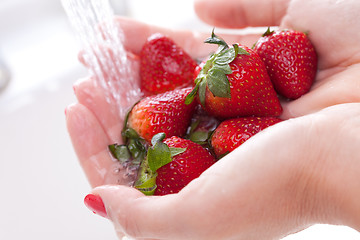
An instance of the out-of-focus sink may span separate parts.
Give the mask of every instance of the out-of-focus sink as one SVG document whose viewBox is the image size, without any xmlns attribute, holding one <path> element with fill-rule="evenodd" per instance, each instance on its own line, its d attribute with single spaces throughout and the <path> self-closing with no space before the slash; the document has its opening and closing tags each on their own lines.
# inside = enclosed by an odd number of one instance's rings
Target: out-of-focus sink
<svg viewBox="0 0 360 240">
<path fill-rule="evenodd" d="M 75 156 L 65 125 L 64 108 L 75 100 L 72 89 L 72 84 L 76 79 L 86 76 L 87 72 L 77 61 L 77 52 L 80 48 L 70 27 L 59 0 L 0 0 L 0 51 L 12 74 L 12 79 L 6 90 L 0 94 L 0 187 L 1 191 L 0 204 L 0 239 L 18 240 L 23 239 L 51 240 L 78 239 L 108 239 L 117 239 L 110 222 L 94 215 L 83 206 L 83 198 L 90 188 Z M 360 234 L 348 228 L 319 225 L 287 238 L 287 240 L 308 239 L 360 239 Z M 139 17 L 141 11 L 135 12 L 136 7 L 140 6 L 142 1 L 136 0 L 127 5 L 132 8 L 133 16 Z M 172 21 L 176 24 L 191 28 L 188 21 Z M 159 14 L 155 14 L 154 23 L 159 24 Z M 190 9 L 188 19 L 196 19 Z M 152 23 L 148 15 L 146 21 Z M 186 3 L 191 7 L 191 0 Z"/>
</svg>

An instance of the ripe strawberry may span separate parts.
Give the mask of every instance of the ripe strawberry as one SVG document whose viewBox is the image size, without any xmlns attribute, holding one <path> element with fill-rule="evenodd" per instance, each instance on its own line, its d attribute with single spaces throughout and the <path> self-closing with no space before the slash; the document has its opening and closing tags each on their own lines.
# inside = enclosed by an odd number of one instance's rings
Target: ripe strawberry
<svg viewBox="0 0 360 240">
<path fill-rule="evenodd" d="M 271 31 L 268 29 L 255 45 L 254 49 L 264 61 L 269 75 L 274 85 L 275 90 L 280 94 L 289 99 L 296 99 L 308 92 L 313 84 L 317 70 L 317 56 L 314 48 L 306 34 L 292 30 L 275 31 Z"/>
<path fill-rule="evenodd" d="M 204 42 L 209 43 L 218 44 L 220 47 L 218 52 L 214 54 L 209 58 L 195 81 L 196 85 L 192 92 L 188 95 L 186 103 L 190 103 L 194 99 L 197 92 L 200 101 L 204 108 L 209 114 L 219 118 L 231 118 L 241 116 L 277 116 L 281 114 L 282 108 L 276 94 L 265 68 L 264 64 L 258 55 L 252 50 L 246 47 L 235 44 L 231 48 L 220 38 L 216 36 L 213 32 L 211 37 Z"/>
<path fill-rule="evenodd" d="M 198 177 L 208 168 L 217 161 L 211 153 L 200 145 L 189 140 L 174 136 L 166 139 L 165 133 L 159 133 L 154 136 L 151 142 L 152 146 L 148 148 L 147 156 L 141 164 L 135 186 L 138 189 L 146 195 L 164 195 L 178 192 L 194 179 Z"/>
<path fill-rule="evenodd" d="M 178 89 L 152 96 L 149 96 L 139 101 L 132 109 L 128 116 L 126 128 L 129 128 L 135 130 L 139 136 L 149 142 L 150 142 L 153 136 L 158 133 L 163 132 L 168 136 L 184 136 L 196 106 L 196 102 L 190 105 L 185 105 L 185 98 L 190 92 L 192 88 L 185 88 L 183 89 Z"/>
<path fill-rule="evenodd" d="M 148 95 L 161 93 L 178 88 L 187 87 L 193 85 L 193 76 L 194 70 L 197 65 L 195 61 L 179 46 L 174 41 L 167 37 L 160 34 L 153 34 L 144 45 L 140 53 L 140 67 L 141 89 Z"/>
<path fill-rule="evenodd" d="M 211 144 L 216 155 L 219 158 L 232 151 L 246 141 L 252 136 L 270 126 L 282 121 L 281 119 L 274 117 L 247 117 L 243 118 L 239 118 L 229 119 L 222 122 L 214 132 L 211 139 Z"/>
<path fill-rule="evenodd" d="M 172 148 L 184 148 L 187 150 L 182 153 L 173 157 L 172 161 L 158 169 L 157 172 L 158 175 L 156 179 L 156 183 L 157 187 L 154 195 L 164 195 L 172 193 L 177 193 L 191 181 L 196 178 L 200 176 L 202 172 L 203 172 L 213 164 L 215 163 L 215 159 L 208 150 L 205 149 L 200 145 L 188 140 L 177 137 L 170 137 L 163 142 Z"/>
</svg>

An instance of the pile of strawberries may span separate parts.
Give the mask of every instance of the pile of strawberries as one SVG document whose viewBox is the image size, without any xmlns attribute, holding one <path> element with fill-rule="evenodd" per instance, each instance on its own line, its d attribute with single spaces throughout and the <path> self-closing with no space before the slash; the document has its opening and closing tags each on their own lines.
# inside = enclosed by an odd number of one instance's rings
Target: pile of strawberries
<svg viewBox="0 0 360 240">
<path fill-rule="evenodd" d="M 317 55 L 306 34 L 292 30 L 272 31 L 268 29 L 252 48 L 236 44 L 230 46 L 213 32 L 210 38 L 206 39 L 205 43 L 216 44 L 220 47 L 204 61 L 199 64 L 171 39 L 160 34 L 156 34 L 150 37 L 143 47 L 140 56 L 140 67 L 141 87 L 145 97 L 135 104 L 127 116 L 122 134 L 125 143 L 121 145 L 115 144 L 109 146 L 111 153 L 121 162 L 138 166 L 138 176 L 134 186 L 147 195 L 161 195 L 176 193 L 213 164 L 257 133 L 270 126 L 282 121 L 279 117 L 283 113 L 279 98 L 291 100 L 299 98 L 310 90 L 317 71 Z"/>
</svg>

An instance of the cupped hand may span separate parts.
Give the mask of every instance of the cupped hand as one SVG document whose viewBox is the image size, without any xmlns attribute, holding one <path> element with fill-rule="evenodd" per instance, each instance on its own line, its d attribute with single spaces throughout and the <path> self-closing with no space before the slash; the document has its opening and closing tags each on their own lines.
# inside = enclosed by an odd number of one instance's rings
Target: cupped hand
<svg viewBox="0 0 360 240">
<path fill-rule="evenodd" d="M 291 29 L 306 32 L 316 49 L 319 62 L 319 70 L 314 84 L 311 91 L 296 101 L 283 102 L 284 112 L 282 117 L 287 118 L 301 116 L 335 104 L 360 101 L 360 87 L 358 79 L 360 72 L 360 34 L 357 30 L 360 26 L 360 17 L 357 13 L 360 8 L 360 2 L 355 0 L 345 1 L 331 0 L 327 1 L 317 0 L 312 1 L 292 0 L 259 0 L 255 1 L 235 0 L 224 1 L 214 0 L 196 0 L 195 9 L 200 18 L 212 25 L 222 27 L 232 28 L 278 26 L 282 29 Z"/>
<path fill-rule="evenodd" d="M 318 52 L 319 60 L 319 71 L 315 84 L 309 93 L 297 100 L 283 103 L 284 111 L 283 118 L 295 118 L 273 126 L 257 135 L 209 169 L 199 178 L 191 183 L 178 194 L 159 197 L 146 197 L 135 189 L 122 186 L 128 184 L 120 165 L 110 156 L 107 146 L 115 142 L 121 142 L 120 134 L 124 120 L 117 115 L 116 104 L 107 101 L 103 90 L 96 87 L 92 78 L 79 81 L 74 87 L 78 102 L 68 107 L 66 113 L 67 126 L 77 155 L 91 185 L 95 188 L 92 193 L 100 196 L 104 203 L 108 218 L 112 220 L 119 236 L 125 234 L 135 238 L 168 239 L 276 239 L 317 222 L 344 224 L 359 229 L 360 219 L 352 216 L 360 216 L 360 209 L 352 199 L 358 199 L 360 159 L 357 149 L 360 143 L 360 108 L 359 104 L 344 104 L 317 111 L 326 107 L 342 103 L 359 102 L 360 88 L 357 79 L 360 74 L 359 65 L 359 45 L 354 43 L 360 40 L 359 32 L 355 31 L 358 17 L 356 9 L 360 10 L 360 5 L 354 1 L 306 1 L 254 1 L 256 9 L 249 5 L 250 1 L 196 1 L 198 15 L 214 25 L 224 27 L 268 26 L 275 25 L 309 32 L 309 36 Z M 116 21 L 123 28 L 125 36 L 124 43 L 133 67 L 134 80 L 138 78 L 136 57 L 147 37 L 156 32 L 166 33 L 195 58 L 203 58 L 212 49 L 201 43 L 209 35 L 185 31 L 172 31 L 120 18 Z M 227 42 L 238 42 L 250 46 L 256 41 L 258 35 L 225 35 Z M 233 14 L 220 14 L 221 7 Z M 352 31 L 345 26 L 352 25 Z"/>
</svg>

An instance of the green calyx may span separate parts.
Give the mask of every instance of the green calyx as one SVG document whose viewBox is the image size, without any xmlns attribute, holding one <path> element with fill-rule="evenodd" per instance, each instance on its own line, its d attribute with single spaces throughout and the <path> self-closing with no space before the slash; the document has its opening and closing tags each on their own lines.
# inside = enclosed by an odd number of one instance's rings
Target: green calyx
<svg viewBox="0 0 360 240">
<path fill-rule="evenodd" d="M 127 114 L 124 121 L 125 123 L 121 133 L 122 139 L 124 144 L 120 145 L 116 143 L 108 146 L 109 149 L 114 158 L 118 160 L 123 164 L 131 162 L 131 164 L 135 166 L 139 166 L 141 162 L 142 162 L 146 155 L 147 149 L 147 144 L 145 140 L 139 136 L 139 134 L 133 129 L 128 126 L 128 120 L 130 113 L 132 109 L 138 102 L 133 105 L 133 106 Z"/>
<path fill-rule="evenodd" d="M 140 166 L 138 177 L 137 181 L 135 183 L 135 187 L 146 195 L 153 195 L 156 189 L 156 184 L 157 170 L 163 166 L 171 162 L 173 157 L 186 151 L 186 148 L 170 148 L 162 141 L 166 138 L 165 133 L 158 133 L 153 137 L 151 142 L 152 146 L 148 148 L 146 158 L 142 162 Z"/>
<path fill-rule="evenodd" d="M 112 144 L 108 146 L 108 148 L 113 157 L 117 159 L 123 165 L 137 167 L 138 169 L 137 179 L 134 185 L 134 187 L 138 189 L 146 195 L 153 195 L 156 189 L 156 184 L 157 170 L 163 166 L 171 162 L 173 157 L 186 151 L 186 148 L 176 148 L 168 147 L 163 141 L 166 137 L 165 133 L 159 133 L 153 136 L 151 142 L 151 146 L 133 129 L 128 126 L 128 120 L 131 109 L 125 119 L 125 123 L 121 133 L 124 144 Z"/>
<path fill-rule="evenodd" d="M 207 129 L 198 129 L 198 127 L 201 122 L 201 120 L 197 120 L 193 122 L 188 130 L 188 132 L 186 138 L 194 142 L 203 146 L 203 147 L 210 148 L 211 145 L 210 142 L 211 137 L 218 124 L 212 126 L 211 128 Z"/>
<path fill-rule="evenodd" d="M 271 32 L 270 27 L 268 27 L 266 31 L 262 34 L 262 37 L 266 37 L 271 35 L 276 31 L 272 30 Z M 254 49 L 258 42 L 257 40 L 253 45 L 252 48 L 253 49 Z"/>
<path fill-rule="evenodd" d="M 146 144 L 145 140 L 140 137 L 136 132 L 134 129 L 128 128 L 122 132 L 125 144 L 116 144 L 116 143 L 108 146 L 109 149 L 114 158 L 115 158 L 120 161 L 123 165 L 129 163 L 134 166 L 139 166 L 141 162 L 142 162 L 146 155 Z"/>
<path fill-rule="evenodd" d="M 271 32 L 270 28 L 269 26 L 262 36 L 263 37 L 269 36 L 273 34 L 275 31 L 274 30 L 272 31 Z"/>
<path fill-rule="evenodd" d="M 207 86 L 214 96 L 225 98 L 231 98 L 230 87 L 229 81 L 226 75 L 233 73 L 229 64 L 240 54 L 244 54 L 249 55 L 249 53 L 237 44 L 235 44 L 230 48 L 225 41 L 221 38 L 216 35 L 213 29 L 211 37 L 203 41 L 206 43 L 219 45 L 218 51 L 211 56 L 207 61 L 203 67 L 199 74 L 195 80 L 195 86 L 193 90 L 189 94 L 186 98 L 185 103 L 190 104 L 198 93 L 200 102 L 204 107 L 205 103 L 205 98 L 206 88 Z"/>
</svg>

